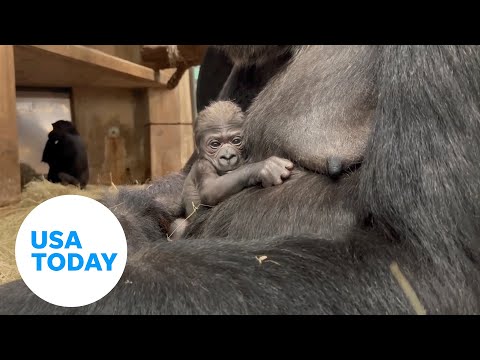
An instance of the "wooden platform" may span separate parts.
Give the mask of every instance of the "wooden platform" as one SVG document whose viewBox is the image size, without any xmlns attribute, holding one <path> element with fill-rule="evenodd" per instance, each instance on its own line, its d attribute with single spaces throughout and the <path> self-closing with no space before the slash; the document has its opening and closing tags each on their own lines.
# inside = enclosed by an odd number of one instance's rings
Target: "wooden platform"
<svg viewBox="0 0 480 360">
<path fill-rule="evenodd" d="M 78 45 L 15 45 L 14 50 L 16 86 L 63 87 L 77 87 L 84 86 L 107 87 L 140 88 L 164 88 L 169 77 L 150 68 L 105 53 L 89 47 Z"/>
</svg>

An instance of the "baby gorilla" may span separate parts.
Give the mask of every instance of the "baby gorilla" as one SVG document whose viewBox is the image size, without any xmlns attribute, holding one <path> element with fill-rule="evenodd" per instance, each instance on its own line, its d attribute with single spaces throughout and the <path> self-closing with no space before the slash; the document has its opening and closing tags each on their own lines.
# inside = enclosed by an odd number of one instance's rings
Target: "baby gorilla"
<svg viewBox="0 0 480 360">
<path fill-rule="evenodd" d="M 237 193 L 246 187 L 260 184 L 264 187 L 279 185 L 290 176 L 290 172 L 293 168 L 293 162 L 273 156 L 263 161 L 251 164 L 245 164 L 245 157 L 242 153 L 244 143 L 242 127 L 244 119 L 244 115 L 240 107 L 231 101 L 219 101 L 211 104 L 198 114 L 194 129 L 196 150 L 198 157 L 185 180 L 182 197 L 187 219 L 178 218 L 171 224 L 169 238 L 173 240 L 181 238 L 188 224 L 188 220 L 199 206 L 214 206 L 228 197 Z"/>
</svg>

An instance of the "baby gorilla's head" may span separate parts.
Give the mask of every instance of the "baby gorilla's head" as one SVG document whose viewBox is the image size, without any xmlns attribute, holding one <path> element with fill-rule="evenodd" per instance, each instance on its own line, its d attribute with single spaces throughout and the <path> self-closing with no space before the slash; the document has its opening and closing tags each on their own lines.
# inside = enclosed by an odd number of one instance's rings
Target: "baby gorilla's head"
<svg viewBox="0 0 480 360">
<path fill-rule="evenodd" d="M 244 159 L 242 155 L 243 145 L 244 147 L 242 126 L 244 119 L 244 115 L 239 106 L 230 101 L 219 101 L 213 103 L 199 113 L 195 125 L 195 140 L 197 151 L 200 157 L 209 160 L 217 170 L 219 174 L 234 170 L 243 164 Z"/>
</svg>

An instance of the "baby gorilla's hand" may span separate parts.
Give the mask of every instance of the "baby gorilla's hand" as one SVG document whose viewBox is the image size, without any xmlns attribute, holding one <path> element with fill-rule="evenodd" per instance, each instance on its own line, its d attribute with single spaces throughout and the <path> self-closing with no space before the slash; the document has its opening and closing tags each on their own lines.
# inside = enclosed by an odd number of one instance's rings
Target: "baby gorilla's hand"
<svg viewBox="0 0 480 360">
<path fill-rule="evenodd" d="M 273 186 L 282 184 L 284 180 L 288 178 L 294 166 L 292 162 L 286 159 L 281 158 L 273 156 L 259 163 L 260 164 L 259 177 L 259 182 L 261 181 L 263 187 Z"/>
</svg>

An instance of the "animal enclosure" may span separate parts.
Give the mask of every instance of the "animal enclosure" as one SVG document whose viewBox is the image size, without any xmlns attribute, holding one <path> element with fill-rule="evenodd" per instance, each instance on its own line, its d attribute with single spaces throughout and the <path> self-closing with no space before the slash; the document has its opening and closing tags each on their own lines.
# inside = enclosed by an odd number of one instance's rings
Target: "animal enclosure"
<svg viewBox="0 0 480 360">
<path fill-rule="evenodd" d="M 30 176 L 45 175 L 49 166 L 41 162 L 43 148 L 52 123 L 58 120 L 72 121 L 86 144 L 89 163 L 90 185 L 102 185 L 114 183 L 118 185 L 139 184 L 180 169 L 187 161 L 193 150 L 192 120 L 195 115 L 193 93 L 195 86 L 195 77 L 191 69 L 184 72 L 175 87 L 167 86 L 179 64 L 159 64 L 150 55 L 163 52 L 163 46 L 148 46 L 147 62 L 143 58 L 143 47 L 139 45 L 0 45 L 0 73 L 2 80 L 0 87 L 0 163 L 4 171 L 0 179 L 0 207 L 19 201 L 21 188 Z"/>
</svg>

